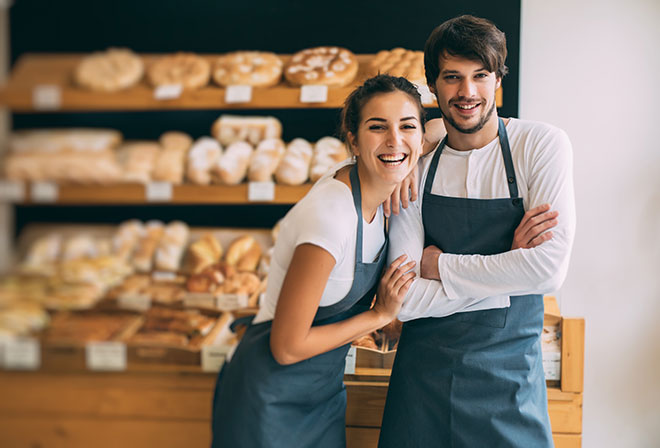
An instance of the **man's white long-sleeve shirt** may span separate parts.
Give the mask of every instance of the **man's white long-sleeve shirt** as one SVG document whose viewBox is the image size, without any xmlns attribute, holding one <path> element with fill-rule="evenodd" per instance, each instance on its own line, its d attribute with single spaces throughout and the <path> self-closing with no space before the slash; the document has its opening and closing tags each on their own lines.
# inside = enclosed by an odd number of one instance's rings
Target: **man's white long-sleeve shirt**
<svg viewBox="0 0 660 448">
<path fill-rule="evenodd" d="M 552 229 L 553 238 L 537 247 L 530 249 L 518 249 L 495 255 L 461 255 L 444 253 L 439 257 L 438 266 L 441 281 L 423 279 L 418 276 L 424 244 L 424 232 L 422 214 L 423 188 L 434 151 L 420 160 L 419 199 L 391 219 L 389 263 L 405 252 L 409 258 L 417 261 L 417 277 L 408 292 L 398 318 L 403 321 L 426 317 L 442 317 L 458 312 L 505 307 L 509 305 L 509 296 L 546 293 L 558 289 L 566 276 L 575 230 L 576 221 L 573 182 L 572 148 L 568 137 L 562 130 L 546 124 L 511 118 L 506 126 L 519 192 L 526 210 L 548 202 L 559 213 L 557 226 Z M 489 199 L 510 197 L 499 140 L 497 137 L 483 148 L 466 151 L 456 151 L 446 145 L 440 158 L 431 194 L 451 197 Z"/>
</svg>

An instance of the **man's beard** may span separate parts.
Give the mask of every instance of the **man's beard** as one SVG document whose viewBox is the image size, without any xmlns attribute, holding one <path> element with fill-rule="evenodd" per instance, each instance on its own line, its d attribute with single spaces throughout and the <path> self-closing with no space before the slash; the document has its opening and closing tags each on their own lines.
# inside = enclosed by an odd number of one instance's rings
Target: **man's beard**
<svg viewBox="0 0 660 448">
<path fill-rule="evenodd" d="M 474 126 L 470 128 L 463 128 L 452 118 L 450 114 L 443 114 L 443 118 L 453 127 L 460 132 L 466 134 L 473 134 L 481 130 L 489 120 L 493 114 L 495 110 L 495 103 L 493 103 L 491 108 L 486 114 L 482 116 L 478 123 Z"/>
</svg>

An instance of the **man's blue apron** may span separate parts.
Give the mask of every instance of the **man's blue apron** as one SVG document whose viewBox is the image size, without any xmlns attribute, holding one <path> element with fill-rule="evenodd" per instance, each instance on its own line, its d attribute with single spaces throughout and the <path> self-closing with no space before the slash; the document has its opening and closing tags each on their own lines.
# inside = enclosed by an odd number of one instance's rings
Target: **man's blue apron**
<svg viewBox="0 0 660 448">
<path fill-rule="evenodd" d="M 421 447 L 483 448 L 505 447 L 538 448 L 553 446 L 548 415 L 540 336 L 542 331 L 544 308 L 541 294 L 510 297 L 511 307 L 458 313 L 442 318 L 426 318 L 409 321 L 404 324 L 391 377 L 379 443 L 380 448 Z M 503 121 L 499 118 L 499 139 L 505 166 L 510 198 L 494 199 L 475 199 L 438 196 L 431 193 L 439 158 L 446 143 L 446 137 L 433 156 L 425 184 L 422 208 L 426 245 L 436 245 L 446 253 L 490 255 L 510 251 L 514 233 L 524 214 L 522 199 L 518 197 L 518 190 L 506 131 Z"/>
<path fill-rule="evenodd" d="M 302 448 L 339 448 L 346 446 L 345 429 L 346 395 L 343 379 L 346 357 L 350 344 L 291 365 L 279 365 L 273 357 L 269 345 L 272 321 L 249 326 L 230 362 L 224 366 L 218 377 L 214 399 L 212 424 L 213 434 L 212 447 L 249 448 L 265 447 Z M 323 325 L 343 320 L 370 309 L 386 258 L 388 239 L 385 234 L 385 242 L 375 262 L 363 263 L 362 215 L 360 185 L 356 165 L 350 171 L 353 199 L 358 218 L 354 280 L 348 294 L 338 303 L 318 309 L 312 325 Z"/>
</svg>

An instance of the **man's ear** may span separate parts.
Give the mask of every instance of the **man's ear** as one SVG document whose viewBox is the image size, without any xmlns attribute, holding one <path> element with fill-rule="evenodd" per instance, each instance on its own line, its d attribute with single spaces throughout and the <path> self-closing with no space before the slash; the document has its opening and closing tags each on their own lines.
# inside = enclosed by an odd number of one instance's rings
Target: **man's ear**
<svg viewBox="0 0 660 448">
<path fill-rule="evenodd" d="M 500 88 L 502 79 L 501 77 L 497 77 L 496 80 L 496 89 L 499 88 Z"/>
<path fill-rule="evenodd" d="M 437 98 L 437 93 L 436 89 L 435 84 L 428 84 L 428 87 L 431 93 L 433 93 Z"/>
</svg>

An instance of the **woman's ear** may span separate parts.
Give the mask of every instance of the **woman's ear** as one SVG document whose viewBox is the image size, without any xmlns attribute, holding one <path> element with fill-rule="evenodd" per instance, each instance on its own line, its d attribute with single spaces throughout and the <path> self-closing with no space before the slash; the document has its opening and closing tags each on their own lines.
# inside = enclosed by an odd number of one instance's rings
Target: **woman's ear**
<svg viewBox="0 0 660 448">
<path fill-rule="evenodd" d="M 359 156 L 359 152 L 357 142 L 357 138 L 353 133 L 349 132 L 347 134 L 347 138 L 349 145 L 349 149 L 353 156 Z"/>
</svg>

